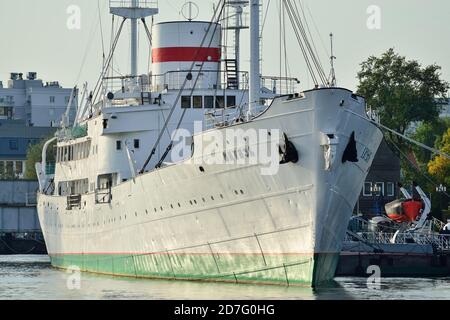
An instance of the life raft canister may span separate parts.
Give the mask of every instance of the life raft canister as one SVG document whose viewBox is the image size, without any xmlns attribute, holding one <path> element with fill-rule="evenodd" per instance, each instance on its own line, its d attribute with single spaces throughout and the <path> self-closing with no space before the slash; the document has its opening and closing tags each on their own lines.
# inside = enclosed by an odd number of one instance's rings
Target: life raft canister
<svg viewBox="0 0 450 320">
<path fill-rule="evenodd" d="M 386 212 L 389 218 L 398 223 L 409 222 L 415 221 L 420 214 L 420 210 L 424 208 L 424 205 L 422 201 L 415 200 L 411 199 L 406 200 L 404 199 L 399 199 L 385 205 Z"/>
<path fill-rule="evenodd" d="M 410 221 L 415 221 L 420 214 L 420 210 L 423 209 L 423 203 L 422 201 L 410 200 L 412 201 L 407 201 L 402 203 L 403 212 L 407 217 L 409 222 Z"/>
</svg>

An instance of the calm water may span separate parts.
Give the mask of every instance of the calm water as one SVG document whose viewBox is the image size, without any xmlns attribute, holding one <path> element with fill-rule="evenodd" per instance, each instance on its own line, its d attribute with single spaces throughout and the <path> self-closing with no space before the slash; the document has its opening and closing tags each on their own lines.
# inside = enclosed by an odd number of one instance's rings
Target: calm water
<svg viewBox="0 0 450 320">
<path fill-rule="evenodd" d="M 382 278 L 380 290 L 367 288 L 366 278 L 337 278 L 334 286 L 316 291 L 307 288 L 289 287 L 202 283 L 193 282 L 142 280 L 85 274 L 81 273 L 80 289 L 68 289 L 68 281 L 70 286 L 70 274 L 64 271 L 58 270 L 51 267 L 47 256 L 0 256 L 0 299 L 182 299 L 312 299 L 429 299 L 433 300 L 442 299 L 450 299 L 450 278 L 431 279 L 403 278 Z"/>
</svg>

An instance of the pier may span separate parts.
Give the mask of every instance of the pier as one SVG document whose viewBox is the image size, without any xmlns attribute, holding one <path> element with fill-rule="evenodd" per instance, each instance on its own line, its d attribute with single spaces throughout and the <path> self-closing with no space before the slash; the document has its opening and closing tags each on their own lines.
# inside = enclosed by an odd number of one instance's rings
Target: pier
<svg viewBox="0 0 450 320">
<path fill-rule="evenodd" d="M 17 180 L 0 181 L 0 254 L 45 254 L 46 251 L 40 226 L 36 208 L 36 191 L 38 187 L 37 181 Z"/>
</svg>

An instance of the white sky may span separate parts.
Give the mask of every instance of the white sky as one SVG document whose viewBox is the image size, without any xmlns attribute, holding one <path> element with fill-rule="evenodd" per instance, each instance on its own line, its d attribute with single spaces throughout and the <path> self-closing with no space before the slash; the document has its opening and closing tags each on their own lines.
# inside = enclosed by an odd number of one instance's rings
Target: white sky
<svg viewBox="0 0 450 320">
<path fill-rule="evenodd" d="M 360 63 L 371 55 L 378 55 L 393 46 L 396 51 L 412 59 L 417 59 L 424 64 L 436 63 L 443 67 L 442 73 L 445 80 L 450 81 L 450 0 L 302 0 L 310 9 L 314 20 L 308 18 L 322 62 L 328 72 L 329 33 L 333 32 L 335 36 L 336 71 L 339 85 L 354 90 L 357 84 L 356 75 Z M 106 47 L 110 44 L 111 17 L 108 10 L 109 0 L 0 0 L 0 11 L 1 48 L 0 53 L 0 80 L 7 81 L 10 72 L 18 72 L 37 71 L 39 77 L 46 81 L 59 80 L 66 88 L 87 81 L 93 87 L 101 69 L 102 49 L 97 5 L 101 7 L 102 27 Z M 269 75 L 279 75 L 279 23 L 277 6 L 281 0 L 270 0 L 270 9 L 264 31 L 263 73 Z M 308 78 L 302 56 L 294 35 L 291 31 L 288 37 L 288 58 L 292 75 L 302 80 L 302 89 L 309 89 L 312 84 Z M 183 19 L 178 12 L 186 0 L 159 0 L 160 14 L 154 18 L 156 22 Z M 124 30 L 116 57 L 115 66 L 123 73 L 129 73 L 129 23 Z M 70 5 L 78 5 L 81 10 L 81 28 L 77 30 L 69 30 L 66 25 L 69 15 L 65 12 Z M 381 30 L 369 30 L 366 23 L 369 16 L 366 11 L 370 5 L 378 5 L 381 10 Z M 140 39 L 140 57 L 139 72 L 146 73 L 148 66 L 148 45 L 142 28 Z M 195 0 L 201 9 L 199 19 L 211 20 L 213 0 Z M 245 42 L 242 46 L 242 64 L 245 69 L 248 65 L 248 31 L 243 31 Z M 262 0 L 265 8 L 269 0 Z"/>
</svg>

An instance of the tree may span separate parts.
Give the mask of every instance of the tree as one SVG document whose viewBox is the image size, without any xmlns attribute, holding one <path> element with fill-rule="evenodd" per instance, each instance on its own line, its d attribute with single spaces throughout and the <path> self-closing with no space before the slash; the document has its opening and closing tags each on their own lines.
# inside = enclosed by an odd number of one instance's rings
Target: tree
<svg viewBox="0 0 450 320">
<path fill-rule="evenodd" d="M 35 164 L 42 161 L 42 152 L 44 145 L 48 140 L 53 137 L 47 137 L 42 139 L 39 143 L 30 145 L 28 148 L 27 153 L 26 167 L 24 177 L 26 179 L 33 180 L 37 180 L 37 176 L 35 168 Z M 55 160 L 54 146 L 56 145 L 56 140 L 47 148 L 47 162 L 54 162 Z"/>
<path fill-rule="evenodd" d="M 448 83 L 440 79 L 440 67 L 434 64 L 423 68 L 416 60 L 408 60 L 404 57 L 399 55 L 391 48 L 380 57 L 371 56 L 361 64 L 361 69 L 357 76 L 359 80 L 357 93 L 365 97 L 369 106 L 378 113 L 382 124 L 404 135 L 412 123 L 417 122 L 435 123 L 442 109 L 435 98 L 445 98 L 450 87 Z M 387 133 L 388 143 L 392 142 L 399 146 L 402 151 L 409 151 L 409 147 L 403 139 L 391 133 Z"/>
<path fill-rule="evenodd" d="M 446 185 L 450 186 L 450 160 L 442 155 L 438 155 L 432 160 L 428 163 L 428 172 L 439 181 L 446 184 Z M 442 153 L 450 154 L 450 128 L 448 128 L 442 139 L 443 140 L 439 143 L 440 147 L 439 148 Z"/>
</svg>

